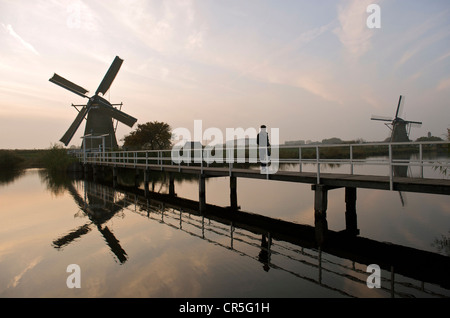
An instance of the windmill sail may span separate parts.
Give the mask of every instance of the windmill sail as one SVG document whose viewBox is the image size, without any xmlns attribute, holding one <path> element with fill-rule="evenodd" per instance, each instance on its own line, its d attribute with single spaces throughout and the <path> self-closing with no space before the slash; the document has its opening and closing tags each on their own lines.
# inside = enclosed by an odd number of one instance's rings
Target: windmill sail
<svg viewBox="0 0 450 318">
<path fill-rule="evenodd" d="M 71 82 L 55 73 L 51 79 L 49 79 L 49 81 L 70 91 L 78 95 L 87 98 L 89 97 L 85 95 L 88 91 L 82 87 Z"/>
<path fill-rule="evenodd" d="M 104 107 L 103 110 L 107 113 L 113 118 L 125 124 L 130 127 L 131 127 L 136 123 L 137 119 L 113 107 Z"/>
<path fill-rule="evenodd" d="M 123 62 L 124 61 L 117 56 L 116 57 L 110 67 L 99 86 L 96 92 L 97 96 L 100 92 L 103 95 L 108 91 L 118 72 Z"/>
<path fill-rule="evenodd" d="M 404 97 L 401 95 L 400 95 L 398 104 L 395 117 L 397 119 L 401 113 L 403 107 L 404 101 Z"/>
<path fill-rule="evenodd" d="M 82 108 L 73 122 L 62 138 L 59 140 L 67 146 L 71 140 L 76 131 L 81 124 L 85 117 L 88 112 L 88 110 L 89 102 L 87 106 L 82 107 Z"/>
<path fill-rule="evenodd" d="M 381 116 L 377 116 L 373 115 L 371 118 L 371 120 L 386 121 L 387 121 L 391 122 L 393 119 L 389 117 Z"/>
</svg>

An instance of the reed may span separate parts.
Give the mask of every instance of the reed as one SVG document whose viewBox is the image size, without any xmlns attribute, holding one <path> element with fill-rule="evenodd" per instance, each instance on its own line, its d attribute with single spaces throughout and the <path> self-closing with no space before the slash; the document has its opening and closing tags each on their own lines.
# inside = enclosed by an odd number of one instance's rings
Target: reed
<svg viewBox="0 0 450 318">
<path fill-rule="evenodd" d="M 42 154 L 42 159 L 43 167 L 47 169 L 47 170 L 51 172 L 62 171 L 67 171 L 70 166 L 78 161 L 77 159 L 67 153 L 67 149 L 57 145 L 53 145 L 53 146 Z"/>
</svg>

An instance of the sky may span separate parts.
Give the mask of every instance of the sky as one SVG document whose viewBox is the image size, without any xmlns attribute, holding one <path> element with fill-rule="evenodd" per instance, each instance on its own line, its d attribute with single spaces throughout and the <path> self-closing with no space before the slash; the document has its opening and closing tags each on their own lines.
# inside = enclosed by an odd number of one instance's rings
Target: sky
<svg viewBox="0 0 450 318">
<path fill-rule="evenodd" d="M 93 95 L 116 55 L 125 61 L 105 98 L 114 103 L 123 103 L 122 110 L 138 119 L 137 125 L 152 121 L 164 121 L 174 128 L 186 128 L 194 132 L 194 120 L 202 120 L 203 129 L 218 128 L 225 133 L 226 128 L 257 128 L 262 124 L 279 130 L 279 141 L 306 140 L 318 141 L 333 137 L 349 140 L 361 138 L 367 141 L 383 141 L 390 133 L 382 122 L 369 120 L 372 115 L 394 117 L 400 94 L 406 97 L 402 117 L 407 120 L 422 121 L 422 126 L 411 128 L 411 140 L 428 134 L 444 137 L 450 124 L 450 2 L 446 0 L 205 0 L 88 0 L 0 0 L 0 149 L 42 149 L 57 144 L 78 113 L 70 104 L 83 104 L 86 100 L 50 82 L 50 78 L 56 73 L 85 88 Z M 135 129 L 119 123 L 117 134 L 118 141 Z M 69 146 L 80 146 L 85 124 L 78 129 Z M 378 4 L 379 11 L 367 10 L 370 4 Z M 368 21 L 380 23 L 369 29 Z"/>
</svg>

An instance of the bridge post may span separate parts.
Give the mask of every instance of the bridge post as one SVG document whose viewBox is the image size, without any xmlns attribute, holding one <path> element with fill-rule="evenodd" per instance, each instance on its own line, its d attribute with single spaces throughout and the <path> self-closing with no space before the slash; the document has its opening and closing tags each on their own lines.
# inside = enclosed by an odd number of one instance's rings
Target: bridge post
<svg viewBox="0 0 450 318">
<path fill-rule="evenodd" d="M 175 188 L 174 177 L 173 173 L 169 173 L 169 195 L 174 196 L 175 196 Z"/>
<path fill-rule="evenodd" d="M 150 173 L 149 169 L 145 169 L 144 172 L 144 188 L 146 196 L 148 195 L 149 191 L 149 187 Z"/>
<path fill-rule="evenodd" d="M 93 164 L 95 165 L 92 165 L 93 173 L 93 178 L 96 183 L 98 181 L 99 173 L 99 169 L 100 169 L 97 165 Z"/>
<path fill-rule="evenodd" d="M 345 190 L 345 195 L 346 209 L 345 216 L 346 228 L 346 232 L 351 235 L 358 235 L 359 231 L 357 227 L 356 201 L 357 197 L 357 188 L 353 187 L 346 187 Z"/>
<path fill-rule="evenodd" d="M 134 168 L 136 169 L 135 170 L 134 183 L 135 187 L 139 187 L 139 178 L 140 174 L 139 173 L 139 169 Z"/>
<path fill-rule="evenodd" d="M 237 178 L 233 176 L 231 176 L 230 179 L 230 205 L 232 210 L 236 210 L 238 209 L 237 200 Z"/>
<path fill-rule="evenodd" d="M 118 176 L 118 169 L 117 167 L 113 167 L 113 187 L 116 187 L 117 186 Z"/>
<path fill-rule="evenodd" d="M 200 212 L 201 212 L 205 211 L 206 207 L 206 179 L 204 176 L 200 175 L 199 178 L 199 206 Z"/>
<path fill-rule="evenodd" d="M 312 189 L 314 192 L 314 208 L 315 226 L 316 240 L 319 246 L 324 242 L 326 237 L 326 233 L 328 230 L 328 226 L 326 217 L 326 213 L 328 200 L 328 192 L 329 188 L 326 186 L 321 184 L 312 185 Z"/>
</svg>

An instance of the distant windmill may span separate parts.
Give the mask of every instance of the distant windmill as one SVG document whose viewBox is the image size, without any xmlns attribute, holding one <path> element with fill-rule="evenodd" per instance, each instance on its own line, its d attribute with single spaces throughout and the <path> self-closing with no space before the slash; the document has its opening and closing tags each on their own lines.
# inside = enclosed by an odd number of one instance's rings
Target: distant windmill
<svg viewBox="0 0 450 318">
<path fill-rule="evenodd" d="M 412 124 L 421 126 L 422 122 L 412 121 L 407 121 L 399 117 L 402 112 L 403 107 L 405 98 L 401 94 L 400 96 L 395 116 L 392 120 L 392 118 L 377 116 L 372 116 L 370 120 L 375 120 L 388 122 L 390 123 L 385 124 L 391 131 L 390 142 L 410 142 L 409 135 Z M 404 165 L 398 165 L 393 167 L 394 176 L 407 177 L 408 173 L 408 166 Z M 393 155 L 395 159 L 405 160 L 409 159 L 409 154 L 405 153 L 406 154 L 401 153 Z M 399 193 L 402 205 L 403 207 L 405 204 L 405 198 L 399 190 Z"/>
<path fill-rule="evenodd" d="M 137 119 L 127 114 L 116 108 L 107 100 L 99 95 L 100 93 L 104 96 L 109 89 L 117 74 L 123 62 L 117 55 L 99 86 L 95 94 L 90 97 L 86 95 L 89 91 L 75 84 L 56 74 L 50 79 L 51 82 L 64 88 L 80 96 L 88 99 L 87 105 L 81 105 L 81 111 L 72 104 L 79 112 L 75 119 L 65 134 L 60 140 L 67 146 L 82 122 L 86 118 L 85 132 L 83 142 L 87 148 L 98 149 L 103 142 L 102 137 L 106 140 L 105 145 L 114 149 L 118 147 L 113 120 L 113 118 L 131 127 L 134 125 Z M 85 140 L 89 137 L 90 140 Z"/>
<path fill-rule="evenodd" d="M 372 116 L 370 120 L 384 121 L 390 123 L 385 125 L 391 130 L 391 135 L 390 142 L 406 142 L 410 141 L 409 137 L 410 127 L 411 129 L 411 124 L 420 125 L 422 124 L 422 122 L 412 121 L 407 121 L 399 117 L 401 113 L 404 103 L 405 98 L 400 95 L 400 97 L 394 119 L 380 116 Z"/>
</svg>

